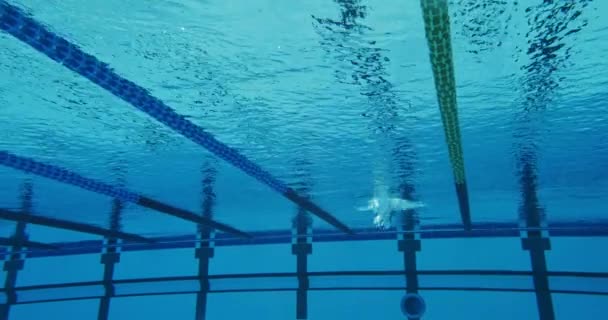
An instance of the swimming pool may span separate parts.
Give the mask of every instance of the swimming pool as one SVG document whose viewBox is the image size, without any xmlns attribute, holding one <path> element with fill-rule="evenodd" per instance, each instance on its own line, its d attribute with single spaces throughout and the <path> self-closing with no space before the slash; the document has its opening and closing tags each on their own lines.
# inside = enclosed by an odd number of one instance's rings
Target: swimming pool
<svg viewBox="0 0 608 320">
<path fill-rule="evenodd" d="M 0 220 L 4 286 L 0 298 L 2 319 L 27 319 L 39 316 L 110 319 L 135 318 L 231 319 L 244 317 L 266 319 L 406 318 L 400 304 L 405 294 L 419 294 L 425 307 L 423 319 L 460 318 L 600 318 L 608 304 L 608 261 L 602 254 L 608 232 L 605 214 L 608 195 L 608 126 L 604 87 L 608 80 L 606 24 L 600 16 L 608 7 L 599 1 L 406 1 L 318 0 L 299 3 L 283 1 L 31 1 L 0 1 L 0 136 Z M 420 203 L 416 207 L 381 205 L 385 203 Z"/>
</svg>

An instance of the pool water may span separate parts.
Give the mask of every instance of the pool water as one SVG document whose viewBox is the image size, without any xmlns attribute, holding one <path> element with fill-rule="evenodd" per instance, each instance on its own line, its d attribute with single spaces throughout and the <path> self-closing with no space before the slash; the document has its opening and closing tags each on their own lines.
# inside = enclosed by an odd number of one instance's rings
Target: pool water
<svg viewBox="0 0 608 320">
<path fill-rule="evenodd" d="M 446 319 L 564 319 L 571 318 L 602 319 L 608 308 L 608 260 L 602 252 L 608 241 L 608 169 L 608 107 L 605 88 L 608 83 L 608 23 L 601 17 L 608 7 L 603 1 L 338 0 L 284 1 L 0 0 L 0 255 L 3 260 L 0 320 L 46 317 L 68 319 L 342 319 Z"/>
</svg>

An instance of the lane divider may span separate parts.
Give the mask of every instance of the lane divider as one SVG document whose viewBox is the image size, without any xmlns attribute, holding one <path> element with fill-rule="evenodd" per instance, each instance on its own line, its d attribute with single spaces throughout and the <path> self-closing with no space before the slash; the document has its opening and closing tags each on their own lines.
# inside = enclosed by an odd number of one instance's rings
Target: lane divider
<svg viewBox="0 0 608 320">
<path fill-rule="evenodd" d="M 422 9 L 426 36 L 429 49 L 436 92 L 453 173 L 462 222 L 466 230 L 471 230 L 471 218 L 467 185 L 460 130 L 458 118 L 457 100 L 452 52 L 450 24 L 447 0 L 421 0 Z"/>
</svg>

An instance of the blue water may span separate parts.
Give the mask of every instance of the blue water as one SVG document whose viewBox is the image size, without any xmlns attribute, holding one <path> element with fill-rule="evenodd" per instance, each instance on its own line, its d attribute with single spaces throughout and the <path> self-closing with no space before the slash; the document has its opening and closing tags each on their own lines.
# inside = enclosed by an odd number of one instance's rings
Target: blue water
<svg viewBox="0 0 608 320">
<path fill-rule="evenodd" d="M 375 230 L 372 213 L 359 211 L 381 186 L 397 196 L 412 187 L 413 197 L 427 205 L 414 213 L 421 228 L 457 230 L 423 237 L 418 255 L 418 270 L 502 270 L 527 272 L 533 269 L 530 252 L 524 251 L 516 229 L 525 226 L 530 194 L 537 195 L 533 203 L 545 227 L 565 226 L 573 232 L 546 231 L 543 236 L 551 236 L 551 250 L 545 251 L 549 271 L 606 273 L 608 262 L 601 252 L 607 243 L 606 214 L 608 195 L 608 107 L 605 87 L 608 83 L 608 22 L 601 17 L 608 7 L 603 1 L 449 1 L 459 118 L 472 219 L 476 230 L 493 229 L 476 237 L 464 234 L 436 94 L 419 1 L 342 0 L 286 1 L 40 1 L 0 1 L 20 9 L 54 34 L 68 40 L 181 115 L 315 203 L 353 229 L 374 235 L 367 238 L 316 238 L 308 262 L 308 271 L 403 271 L 404 255 L 397 250 L 395 229 Z M 213 194 L 213 219 L 267 240 L 222 244 L 220 234 L 209 266 L 211 275 L 296 272 L 289 236 L 298 207 L 278 193 L 132 105 L 5 31 L 0 31 L 0 150 L 53 165 L 197 214 L 202 213 L 209 186 Z M 420 275 L 422 294 L 427 301 L 427 319 L 462 318 L 547 319 L 538 313 L 532 275 Z M 181 238 L 186 244 L 177 249 L 124 250 L 113 278 L 195 277 L 199 266 L 192 249 L 196 227 L 189 222 L 126 202 L 117 223 L 122 231 L 171 242 Z M 31 213 L 110 228 L 111 197 L 0 165 L 0 208 L 17 212 L 23 209 L 23 189 L 26 182 L 32 186 Z M 398 303 L 404 293 L 403 275 L 340 277 L 324 280 L 339 286 L 368 287 L 360 290 L 311 290 L 308 294 L 308 319 L 340 319 L 403 318 Z M 100 236 L 28 225 L 29 240 L 87 248 L 86 253 L 26 259 L 24 269 L 17 274 L 17 287 L 101 280 Z M 209 293 L 206 319 L 294 319 L 296 291 Z M 111 298 L 110 319 L 194 319 L 198 281 L 181 284 L 149 284 L 149 291 L 176 286 L 179 295 Z M 555 318 L 602 319 L 608 305 L 607 275 L 575 276 L 549 279 L 552 293 Z M 100 298 L 12 305 L 10 320 L 42 317 L 84 319 L 97 317 Z M 215 287 L 247 288 L 297 286 L 297 279 L 267 278 L 215 283 Z M 341 233 L 319 218 L 312 217 L 312 234 Z M 0 220 L 0 237 L 16 235 L 15 222 Z M 457 284 L 474 287 L 515 288 L 521 291 L 462 291 Z M 104 287 L 72 289 L 77 294 L 99 297 Z M 565 293 L 569 290 L 590 291 L 594 294 Z"/>
</svg>

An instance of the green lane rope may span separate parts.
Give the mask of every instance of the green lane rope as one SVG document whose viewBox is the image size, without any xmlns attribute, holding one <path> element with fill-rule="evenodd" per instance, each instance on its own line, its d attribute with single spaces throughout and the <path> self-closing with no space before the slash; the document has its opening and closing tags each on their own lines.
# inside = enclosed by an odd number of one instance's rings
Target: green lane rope
<svg viewBox="0 0 608 320">
<path fill-rule="evenodd" d="M 458 117 L 455 81 L 452 51 L 450 26 L 447 0 L 421 0 L 422 9 L 425 28 L 425 32 L 430 53 L 430 57 L 439 107 L 443 124 L 445 136 L 454 177 L 462 221 L 466 229 L 471 229 L 471 221 L 461 139 Z"/>
</svg>

